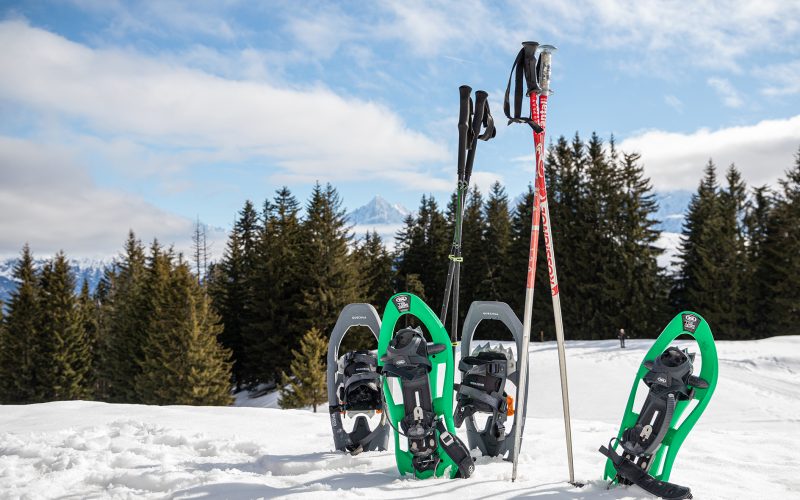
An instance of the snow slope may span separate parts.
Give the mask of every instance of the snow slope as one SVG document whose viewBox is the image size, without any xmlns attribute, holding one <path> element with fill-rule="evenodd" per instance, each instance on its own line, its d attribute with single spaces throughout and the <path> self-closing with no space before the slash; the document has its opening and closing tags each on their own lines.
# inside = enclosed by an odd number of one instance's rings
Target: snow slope
<svg viewBox="0 0 800 500">
<path fill-rule="evenodd" d="M 516 498 L 523 497 L 601 499 L 648 498 L 635 487 L 608 490 L 601 478 L 604 459 L 596 450 L 616 432 L 636 367 L 652 341 L 630 340 L 628 349 L 620 350 L 614 341 L 577 341 L 567 343 L 577 478 L 588 483 L 582 490 L 565 483 L 567 476 L 555 347 L 553 343 L 531 345 L 532 391 L 518 481 L 510 483 L 511 464 L 498 459 L 479 458 L 474 476 L 467 480 L 417 480 L 398 477 L 392 451 L 365 453 L 354 457 L 334 451 L 326 412 L 237 407 L 225 408 L 157 407 L 82 402 L 60 402 L 36 405 L 0 407 L 0 498 L 218 498 L 243 499 L 264 497 L 423 498 Z M 690 486 L 696 499 L 769 499 L 800 498 L 800 477 L 796 450 L 800 448 L 800 336 L 744 342 L 718 342 L 721 376 L 712 402 L 683 447 L 673 470 L 672 481 Z M 251 404 L 275 405 L 275 398 L 264 397 Z"/>
</svg>

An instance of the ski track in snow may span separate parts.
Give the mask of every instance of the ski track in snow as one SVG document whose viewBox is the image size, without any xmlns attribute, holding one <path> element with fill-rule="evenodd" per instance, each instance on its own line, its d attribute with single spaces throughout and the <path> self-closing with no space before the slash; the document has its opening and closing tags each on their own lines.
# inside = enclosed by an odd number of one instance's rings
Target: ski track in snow
<svg viewBox="0 0 800 500">
<path fill-rule="evenodd" d="M 576 479 L 588 483 L 580 489 L 566 483 L 567 469 L 555 343 L 531 344 L 531 394 L 518 480 L 510 483 L 511 464 L 500 459 L 478 458 L 474 475 L 467 480 L 401 478 L 396 470 L 393 451 L 364 453 L 355 457 L 335 452 L 325 406 L 320 412 L 275 409 L 278 397 L 273 393 L 252 400 L 238 396 L 236 404 L 261 407 L 157 407 L 86 402 L 60 402 L 23 406 L 0 406 L 0 499 L 168 498 L 191 499 L 310 498 L 454 498 L 636 499 L 649 497 L 636 487 L 608 489 L 601 477 L 605 459 L 596 450 L 616 433 L 635 371 L 652 340 L 631 340 L 623 351 L 615 341 L 568 341 L 567 349 L 573 425 Z M 800 337 L 784 337 L 754 341 L 717 343 L 720 360 L 720 380 L 708 408 L 684 444 L 674 466 L 671 481 L 691 487 L 695 499 L 769 499 L 800 498 L 800 467 L 796 452 L 800 447 Z"/>
</svg>

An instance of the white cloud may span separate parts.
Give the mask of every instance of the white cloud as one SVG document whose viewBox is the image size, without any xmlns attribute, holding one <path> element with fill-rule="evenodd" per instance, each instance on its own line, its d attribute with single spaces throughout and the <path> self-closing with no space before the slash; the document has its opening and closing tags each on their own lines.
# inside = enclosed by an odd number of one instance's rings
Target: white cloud
<svg viewBox="0 0 800 500">
<path fill-rule="evenodd" d="M 123 50 L 93 49 L 18 21 L 0 22 L 0 98 L 25 105 L 49 114 L 80 120 L 99 133 L 124 135 L 137 142 L 166 149 L 173 148 L 201 149 L 222 159 L 231 158 L 273 159 L 287 174 L 331 180 L 346 180 L 385 177 L 385 171 L 402 168 L 412 172 L 415 165 L 448 160 L 446 148 L 418 132 L 409 129 L 395 113 L 379 103 L 340 96 L 322 86 L 300 89 L 255 82 L 224 79 L 204 72 Z"/>
<path fill-rule="evenodd" d="M 485 195 L 490 192 L 492 185 L 496 182 L 504 183 L 504 177 L 500 173 L 481 171 L 475 171 L 471 177 L 471 186 L 477 186 L 481 193 Z"/>
<path fill-rule="evenodd" d="M 707 80 L 708 85 L 713 88 L 722 100 L 725 106 L 733 108 L 740 108 L 743 104 L 743 99 L 739 93 L 727 79 L 715 77 L 712 77 Z"/>
<path fill-rule="evenodd" d="M 742 58 L 757 48 L 759 53 L 769 52 L 786 53 L 796 46 L 795 42 L 800 31 L 800 3 L 781 0 L 764 0 L 757 2 L 742 0 L 711 2 L 665 2 L 658 0 L 586 0 L 575 2 L 531 2 L 527 0 L 516 0 L 517 18 L 525 20 L 529 31 L 584 44 L 599 49 L 612 49 L 636 54 L 636 59 L 627 61 L 625 67 L 649 72 L 658 71 L 663 75 L 674 75 L 686 68 L 696 67 L 722 69 L 740 72 Z"/>
<path fill-rule="evenodd" d="M 0 257 L 16 256 L 26 241 L 37 255 L 51 255 L 62 248 L 70 257 L 89 257 L 113 255 L 120 251 L 129 229 L 133 229 L 144 242 L 156 237 L 164 244 L 175 243 L 178 250 L 188 250 L 192 224 L 190 220 L 167 213 L 153 206 L 136 196 L 98 187 L 91 180 L 87 173 L 75 160 L 75 152 L 69 148 L 38 143 L 26 140 L 0 136 Z"/>
<path fill-rule="evenodd" d="M 773 184 L 794 164 L 794 156 L 800 145 L 800 114 L 791 118 L 779 120 L 764 120 L 753 125 L 725 128 L 714 131 L 701 129 L 693 133 L 677 133 L 654 130 L 626 139 L 619 145 L 619 149 L 628 152 L 640 152 L 648 175 L 652 178 L 654 186 L 659 190 L 684 189 L 695 190 L 702 175 L 702 170 L 710 157 L 721 170 L 733 163 L 741 170 L 745 179 L 750 185 Z"/>
</svg>

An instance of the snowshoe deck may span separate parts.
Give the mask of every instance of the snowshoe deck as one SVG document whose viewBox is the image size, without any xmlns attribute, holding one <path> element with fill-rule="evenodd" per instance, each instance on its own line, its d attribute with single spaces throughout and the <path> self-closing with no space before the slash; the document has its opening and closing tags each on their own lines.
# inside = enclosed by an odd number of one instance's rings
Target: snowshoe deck
<svg viewBox="0 0 800 500">
<path fill-rule="evenodd" d="M 712 333 L 708 324 L 700 315 L 689 311 L 684 311 L 673 318 L 646 354 L 636 376 L 617 437 L 602 453 L 608 457 L 605 469 L 605 478 L 615 482 L 620 481 L 637 484 L 651 493 L 667 498 L 691 498 L 688 488 L 668 483 L 675 458 L 682 444 L 708 404 L 717 384 L 718 370 L 718 357 Z M 689 377 L 689 394 L 669 402 L 670 422 L 657 449 L 649 456 L 649 464 L 634 464 L 623 450 L 622 456 L 614 451 L 620 447 L 626 432 L 635 427 L 640 416 L 633 408 L 637 390 L 641 381 L 650 374 L 656 360 L 666 352 L 677 337 L 685 334 L 696 339 L 701 355 L 701 370 L 699 376 Z"/>
<path fill-rule="evenodd" d="M 361 351 L 345 354 L 340 361 L 339 350 L 342 339 L 351 327 L 360 326 L 368 328 L 377 340 L 382 325 L 376 310 L 372 305 L 363 303 L 348 304 L 341 312 L 330 337 L 327 356 L 327 382 L 330 418 L 336 450 L 357 454 L 363 451 L 388 450 L 389 428 L 384 415 L 379 423 L 370 429 L 368 415 L 381 411 L 382 397 L 377 371 L 377 359 L 375 351 Z M 346 404 L 342 396 L 350 382 L 365 385 L 362 392 L 376 392 L 357 404 Z M 346 374 L 343 365 L 348 361 L 358 365 L 359 374 Z M 352 431 L 346 432 L 343 423 L 342 416 L 355 417 Z"/>
<path fill-rule="evenodd" d="M 454 449 L 458 444 L 453 423 L 453 384 L 454 366 L 453 355 L 448 334 L 439 319 L 421 299 L 410 293 L 400 293 L 392 297 L 386 305 L 378 344 L 378 360 L 386 375 L 386 356 L 395 335 L 395 327 L 401 316 L 408 315 L 416 317 L 430 333 L 433 343 L 428 345 L 427 356 L 430 366 L 427 374 L 413 379 L 397 375 L 385 377 L 383 387 L 386 410 L 394 431 L 395 452 L 398 469 L 401 474 L 414 474 L 417 478 L 442 477 L 447 473 L 450 478 L 469 475 L 473 469 L 468 452 L 454 455 Z M 426 446 L 433 445 L 435 449 L 427 463 L 422 464 L 409 447 L 417 447 L 417 430 L 428 433 L 424 442 Z M 415 413 L 429 425 L 410 431 L 415 416 L 408 412 L 402 394 L 415 394 L 417 398 Z M 403 359 L 391 368 L 402 373 L 403 367 L 412 364 L 413 359 Z M 403 438 L 397 430 L 402 428 L 407 429 Z M 416 404 L 412 401 L 409 406 Z"/>
</svg>

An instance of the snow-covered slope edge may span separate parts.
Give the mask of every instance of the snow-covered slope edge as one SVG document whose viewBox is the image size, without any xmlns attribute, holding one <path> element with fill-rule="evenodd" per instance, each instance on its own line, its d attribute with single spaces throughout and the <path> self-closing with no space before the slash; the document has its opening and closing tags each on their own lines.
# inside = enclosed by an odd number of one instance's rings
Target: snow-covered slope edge
<svg viewBox="0 0 800 500">
<path fill-rule="evenodd" d="M 600 479 L 604 459 L 596 450 L 616 432 L 635 369 L 651 341 L 634 339 L 624 351 L 612 340 L 568 342 L 568 356 L 577 478 L 589 483 L 579 490 L 564 482 L 567 475 L 563 440 L 556 351 L 553 343 L 531 345 L 532 390 L 518 482 L 510 483 L 510 464 L 498 459 L 479 458 L 474 476 L 468 480 L 412 480 L 398 477 L 392 451 L 367 453 L 354 457 L 333 451 L 327 412 L 249 408 L 154 407 L 83 402 L 60 402 L 36 405 L 0 407 L 0 498 L 94 498 L 107 497 L 180 498 L 336 497 L 345 498 L 445 498 L 528 497 L 605 499 L 646 498 L 639 489 L 608 489 Z M 720 383 L 707 411 L 685 443 L 674 467 L 672 481 L 691 486 L 696 498 L 796 498 L 800 489 L 795 452 L 800 446 L 800 386 L 800 336 L 742 342 L 719 342 Z"/>
</svg>

